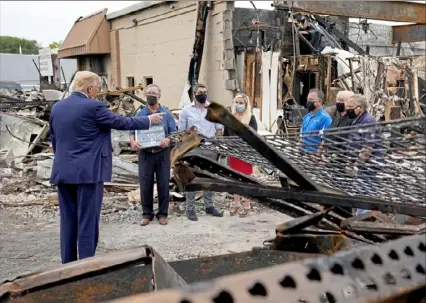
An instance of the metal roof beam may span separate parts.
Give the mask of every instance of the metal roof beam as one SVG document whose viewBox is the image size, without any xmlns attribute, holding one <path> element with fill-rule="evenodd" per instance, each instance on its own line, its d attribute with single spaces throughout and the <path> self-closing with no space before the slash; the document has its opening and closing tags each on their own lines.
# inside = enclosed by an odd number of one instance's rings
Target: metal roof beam
<svg viewBox="0 0 426 303">
<path fill-rule="evenodd" d="M 291 5 L 291 1 L 274 1 L 274 7 L 278 8 L 287 8 L 292 5 L 294 11 L 297 12 L 304 12 L 310 14 L 345 16 L 355 18 L 361 18 L 400 22 L 409 22 L 422 24 L 426 24 L 426 5 L 421 3 L 398 1 L 340 1 L 294 1 Z"/>
<path fill-rule="evenodd" d="M 426 41 L 426 25 L 424 24 L 414 24 L 412 25 L 393 26 L 392 44 L 393 43 L 397 43 L 400 41 L 403 43 L 417 42 Z"/>
</svg>

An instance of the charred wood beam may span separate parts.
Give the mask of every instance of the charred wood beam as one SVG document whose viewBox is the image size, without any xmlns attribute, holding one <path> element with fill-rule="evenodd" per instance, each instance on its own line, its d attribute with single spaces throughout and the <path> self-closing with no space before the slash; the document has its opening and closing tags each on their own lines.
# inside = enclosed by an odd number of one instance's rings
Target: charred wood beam
<svg viewBox="0 0 426 303">
<path fill-rule="evenodd" d="M 197 14 L 195 36 L 195 40 L 194 42 L 192 56 L 189 67 L 188 80 L 190 84 L 190 88 L 189 95 L 190 99 L 192 99 L 193 90 L 198 82 L 199 74 L 200 72 L 204 46 L 207 22 L 207 17 L 212 4 L 208 1 L 202 2 L 202 1 L 197 3 Z"/>
<path fill-rule="evenodd" d="M 371 232 L 383 234 L 402 235 L 410 235 L 424 233 L 426 232 L 426 224 L 414 225 L 407 225 L 395 224 L 379 222 L 368 222 L 357 221 L 350 223 L 347 227 L 348 229 L 357 232 Z"/>
<path fill-rule="evenodd" d="M 146 106 L 148 102 L 143 99 L 139 97 L 132 93 L 128 92 L 124 92 L 123 94 L 128 96 L 145 105 Z M 120 87 L 115 88 L 118 90 L 122 90 L 122 88 Z"/>
<path fill-rule="evenodd" d="M 145 106 L 147 105 L 147 101 L 146 101 L 132 93 L 124 93 L 124 95 L 126 95 L 132 98 L 145 105 Z"/>
<path fill-rule="evenodd" d="M 316 54 L 320 54 L 320 51 L 315 48 L 306 38 L 303 34 L 298 31 L 297 32 L 299 37 L 312 52 Z"/>
<path fill-rule="evenodd" d="M 340 16 L 345 16 L 355 18 L 371 19 L 401 22 L 410 22 L 422 24 L 426 24 L 426 5 L 419 3 L 399 1 L 293 1 L 293 11 L 298 12 L 304 12 L 310 14 L 314 14 Z M 279 8 L 288 8 L 288 1 L 274 1 L 274 7 Z"/>
<path fill-rule="evenodd" d="M 316 21 L 330 33 L 335 35 L 336 36 L 348 46 L 350 47 L 360 54 L 364 55 L 368 53 L 361 47 L 351 40 L 343 33 L 336 29 L 333 25 L 328 22 L 323 18 L 317 15 L 313 16 L 315 17 Z"/>
<path fill-rule="evenodd" d="M 414 24 L 412 25 L 393 26 L 393 30 L 392 41 L 393 44 L 400 42 L 399 41 L 403 43 L 418 42 L 426 41 L 426 24 Z"/>
<path fill-rule="evenodd" d="M 396 56 L 400 56 L 401 52 L 401 49 L 402 43 L 400 39 L 397 44 Z"/>
<path fill-rule="evenodd" d="M 319 204 L 354 208 L 374 210 L 377 210 L 383 213 L 396 213 L 414 216 L 426 216 L 426 208 L 419 205 L 392 202 L 361 196 L 346 196 L 322 192 L 318 192 L 295 189 L 287 189 L 276 187 L 251 184 L 245 184 L 236 182 L 232 183 L 224 181 L 208 179 L 196 178 L 184 188 L 188 191 L 201 191 L 226 192 L 246 196 L 260 197 L 277 198 L 287 200 L 293 200 L 301 202 L 307 202 Z"/>
</svg>

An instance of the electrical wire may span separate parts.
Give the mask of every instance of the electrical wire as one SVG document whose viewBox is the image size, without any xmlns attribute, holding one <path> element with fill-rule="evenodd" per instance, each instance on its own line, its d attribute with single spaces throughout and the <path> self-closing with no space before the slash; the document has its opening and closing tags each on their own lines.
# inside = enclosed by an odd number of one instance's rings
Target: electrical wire
<svg viewBox="0 0 426 303">
<path fill-rule="evenodd" d="M 10 136 L 11 136 L 16 139 L 26 143 L 28 143 L 32 145 L 35 145 L 41 147 L 49 147 L 49 145 L 44 143 L 36 143 L 28 141 L 24 139 L 20 138 L 12 133 L 9 128 L 8 125 L 5 125 L 5 127 Z"/>
</svg>

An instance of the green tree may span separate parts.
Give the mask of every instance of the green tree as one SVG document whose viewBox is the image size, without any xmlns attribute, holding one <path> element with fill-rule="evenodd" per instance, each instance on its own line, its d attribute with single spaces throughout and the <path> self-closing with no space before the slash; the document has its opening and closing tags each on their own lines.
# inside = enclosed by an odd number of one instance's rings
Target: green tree
<svg viewBox="0 0 426 303">
<path fill-rule="evenodd" d="M 49 48 L 52 49 L 59 48 L 61 45 L 63 41 L 55 41 L 49 44 Z"/>
<path fill-rule="evenodd" d="M 22 50 L 22 54 L 38 54 L 38 52 L 41 47 L 41 45 L 35 40 L 29 40 L 22 38 L 10 36 L 0 36 L 0 53 L 6 53 L 19 54 L 20 52 L 20 47 Z"/>
</svg>

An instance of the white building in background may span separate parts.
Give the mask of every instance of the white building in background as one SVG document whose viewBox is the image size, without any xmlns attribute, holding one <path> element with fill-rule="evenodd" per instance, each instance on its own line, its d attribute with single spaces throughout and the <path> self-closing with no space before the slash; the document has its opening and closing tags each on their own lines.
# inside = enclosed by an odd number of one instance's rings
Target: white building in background
<svg viewBox="0 0 426 303">
<path fill-rule="evenodd" d="M 28 88 L 34 86 L 38 87 L 39 83 L 39 75 L 36 67 L 34 61 L 39 69 L 39 55 L 11 54 L 0 53 L 0 81 L 7 82 L 18 82 L 24 88 Z M 65 79 L 68 84 L 72 76 L 77 69 L 77 59 L 60 59 L 60 65 L 64 71 Z M 61 72 L 61 82 L 65 83 Z"/>
</svg>

